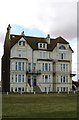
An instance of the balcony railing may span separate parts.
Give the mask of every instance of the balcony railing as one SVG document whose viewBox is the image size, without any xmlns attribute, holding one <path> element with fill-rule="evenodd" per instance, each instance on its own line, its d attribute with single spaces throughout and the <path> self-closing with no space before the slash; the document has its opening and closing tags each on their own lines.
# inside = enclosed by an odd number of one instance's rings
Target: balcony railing
<svg viewBox="0 0 79 120">
<path fill-rule="evenodd" d="M 70 77 L 74 77 L 76 75 L 76 71 L 71 71 L 70 73 Z"/>
<path fill-rule="evenodd" d="M 33 74 L 37 75 L 40 75 L 41 74 L 41 70 L 28 70 L 27 69 L 26 74 L 30 74 L 35 75 Z"/>
</svg>

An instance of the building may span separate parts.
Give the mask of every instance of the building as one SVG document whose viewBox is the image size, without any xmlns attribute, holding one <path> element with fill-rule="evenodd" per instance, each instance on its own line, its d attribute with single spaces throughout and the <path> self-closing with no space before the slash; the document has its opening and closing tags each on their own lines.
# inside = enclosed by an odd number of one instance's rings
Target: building
<svg viewBox="0 0 79 120">
<path fill-rule="evenodd" d="M 72 86 L 73 90 L 79 91 L 79 81 L 72 81 Z"/>
<path fill-rule="evenodd" d="M 60 37 L 58 37 L 55 39 L 50 38 L 50 37 L 49 33 L 46 38 L 38 37 L 25 36 L 23 31 L 21 35 L 18 35 L 10 34 L 10 28 L 11 30 L 10 24 L 7 29 L 4 46 L 4 54 L 2 58 L 2 91 L 5 92 L 9 91 L 12 92 L 34 92 L 32 91 L 41 92 L 55 92 L 59 91 L 62 92 L 66 92 L 72 90 L 72 78 L 74 74 L 72 74 L 72 55 L 73 51 L 69 44 L 64 38 Z"/>
<path fill-rule="evenodd" d="M 1 84 L 1 80 L 0 83 L 0 93 L 2 91 Z"/>
</svg>

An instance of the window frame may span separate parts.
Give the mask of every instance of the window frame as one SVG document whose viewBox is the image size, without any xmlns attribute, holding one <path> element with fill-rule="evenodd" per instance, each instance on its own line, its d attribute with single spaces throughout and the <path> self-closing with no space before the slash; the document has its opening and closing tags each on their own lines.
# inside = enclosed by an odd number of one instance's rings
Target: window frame
<svg viewBox="0 0 79 120">
<path fill-rule="evenodd" d="M 61 50 L 66 50 L 66 47 L 64 45 L 60 45 L 59 48 Z"/>
</svg>

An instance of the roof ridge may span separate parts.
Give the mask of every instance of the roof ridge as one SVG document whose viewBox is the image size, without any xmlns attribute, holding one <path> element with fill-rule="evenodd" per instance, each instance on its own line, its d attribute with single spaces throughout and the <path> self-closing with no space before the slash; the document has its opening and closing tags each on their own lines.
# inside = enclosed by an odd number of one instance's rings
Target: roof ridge
<svg viewBox="0 0 79 120">
<path fill-rule="evenodd" d="M 29 36 L 23 35 L 11 34 L 9 35 L 12 36 L 20 36 L 33 38 L 45 39 L 45 37 L 42 37 L 38 36 L 40 37 L 36 36 L 38 37 L 33 36 Z"/>
</svg>

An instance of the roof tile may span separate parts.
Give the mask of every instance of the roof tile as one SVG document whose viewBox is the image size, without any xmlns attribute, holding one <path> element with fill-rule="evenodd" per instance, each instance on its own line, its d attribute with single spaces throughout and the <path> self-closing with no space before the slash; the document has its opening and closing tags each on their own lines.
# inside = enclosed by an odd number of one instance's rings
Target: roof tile
<svg viewBox="0 0 79 120">
<path fill-rule="evenodd" d="M 38 37 L 33 37 L 21 35 L 17 35 L 11 34 L 11 47 L 12 47 L 23 37 L 27 42 L 33 50 L 38 50 L 38 43 L 47 43 L 47 50 L 47 51 L 51 51 L 56 47 L 57 43 L 69 44 L 65 39 L 61 37 L 62 36 L 55 38 L 57 39 L 51 39 L 50 37 L 50 44 L 48 44 L 46 40 L 46 38 Z M 72 52 L 73 52 L 72 48 L 69 46 Z M 46 50 L 45 48 L 44 50 Z M 41 49 L 40 48 L 40 50 L 41 50 Z M 42 50 L 43 50 L 43 49 L 42 48 Z"/>
</svg>

